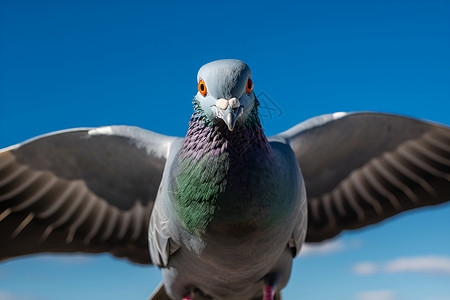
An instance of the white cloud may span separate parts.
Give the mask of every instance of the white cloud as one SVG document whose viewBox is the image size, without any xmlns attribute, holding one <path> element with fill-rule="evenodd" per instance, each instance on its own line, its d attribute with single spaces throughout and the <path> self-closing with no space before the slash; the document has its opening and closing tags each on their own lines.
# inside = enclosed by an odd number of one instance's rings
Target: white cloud
<svg viewBox="0 0 450 300">
<path fill-rule="evenodd" d="M 450 257 L 436 256 L 424 256 L 420 257 L 403 257 L 387 263 L 385 267 L 386 272 L 392 273 L 403 272 L 416 272 L 438 274 L 450 275 Z"/>
<path fill-rule="evenodd" d="M 303 246 L 300 253 L 301 256 L 324 254 L 328 254 L 340 251 L 344 249 L 345 247 L 343 242 L 339 240 L 329 240 L 331 241 L 327 241 L 320 243 L 314 244 L 308 243 L 304 245 Z"/>
<path fill-rule="evenodd" d="M 0 289 L 0 300 L 31 300 L 32 298 L 25 296 L 21 295 L 17 295 L 6 291 L 1 291 Z"/>
<path fill-rule="evenodd" d="M 353 269 L 354 273 L 355 273 L 359 275 L 370 275 L 375 273 L 378 271 L 378 267 L 375 263 L 367 262 L 362 262 L 355 265 L 354 265 Z"/>
<path fill-rule="evenodd" d="M 395 294 L 392 290 L 378 290 L 376 291 L 363 291 L 358 293 L 356 297 L 357 300 L 394 300 L 396 299 Z"/>
<path fill-rule="evenodd" d="M 308 243 L 304 244 L 299 255 L 303 257 L 305 256 L 316 255 L 324 255 L 339 252 L 344 250 L 348 250 L 358 248 L 362 245 L 361 241 L 356 239 L 349 241 L 344 242 L 340 239 L 332 239 L 334 240 L 329 240 L 319 243 Z"/>
<path fill-rule="evenodd" d="M 440 256 L 417 256 L 415 257 L 403 257 L 384 263 L 362 262 L 353 266 L 353 272 L 359 275 L 371 275 L 379 272 L 388 273 L 411 272 L 441 275 L 450 275 L 450 257 Z"/>
</svg>

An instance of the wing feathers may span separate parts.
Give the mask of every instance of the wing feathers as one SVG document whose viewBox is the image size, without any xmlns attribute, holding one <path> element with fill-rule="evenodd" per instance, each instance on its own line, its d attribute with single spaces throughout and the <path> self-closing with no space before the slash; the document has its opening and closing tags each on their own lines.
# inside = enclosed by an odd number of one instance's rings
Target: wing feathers
<svg viewBox="0 0 450 300">
<path fill-rule="evenodd" d="M 29 213 L 27 217 L 20 223 L 12 234 L 13 239 L 14 238 L 17 237 L 28 224 L 32 221 L 34 217 L 34 213 Z"/>
<path fill-rule="evenodd" d="M 135 262 L 150 263 L 148 249 L 147 230 L 154 199 L 161 179 L 166 157 L 174 138 L 164 136 L 134 127 L 106 127 L 96 130 L 85 129 L 64 131 L 39 137 L 22 144 L 0 151 L 0 260 L 16 256 L 40 252 L 54 251 L 59 252 L 99 252 L 108 251 L 116 256 L 125 257 Z"/>
<path fill-rule="evenodd" d="M 110 209 L 110 214 L 106 217 L 107 221 L 105 222 L 107 225 L 103 234 L 100 239 L 101 239 L 102 242 L 106 241 L 111 235 L 112 234 L 120 216 L 119 210 L 115 208 Z"/>
<path fill-rule="evenodd" d="M 428 205 L 433 205 L 450 200 L 450 128 L 395 115 L 376 113 L 353 113 L 322 116 L 307 121 L 275 137 L 285 139 L 293 148 L 303 173 L 305 180 L 308 197 L 309 219 L 307 241 L 320 241 L 333 237 L 343 230 L 360 228 L 380 221 L 406 210 Z"/>
<path fill-rule="evenodd" d="M 80 183 L 76 181 L 71 181 L 73 182 L 69 182 L 66 188 L 62 190 L 62 192 L 58 197 L 57 196 L 53 202 L 54 203 L 49 203 L 43 210 L 38 213 L 38 217 L 43 219 L 48 218 L 54 214 L 58 210 L 62 207 L 62 205 L 68 201 L 75 191 Z"/>
<path fill-rule="evenodd" d="M 97 209 L 95 210 L 97 213 L 94 218 L 95 219 L 94 223 L 90 229 L 84 240 L 85 245 L 86 244 L 90 244 L 91 240 L 96 236 L 100 229 L 107 213 L 108 207 L 106 203 L 102 201 L 101 201 L 97 203 Z"/>
<path fill-rule="evenodd" d="M 353 176 L 351 174 L 350 179 L 350 181 L 352 185 L 355 189 L 359 196 L 361 196 L 361 199 L 371 206 L 378 215 L 380 215 L 383 213 L 383 209 L 379 202 L 373 197 L 367 189 L 368 185 L 365 180 L 364 175 L 359 171 L 361 170 L 357 170 Z"/>
<path fill-rule="evenodd" d="M 307 237 L 308 241 L 320 241 L 334 236 L 344 229 L 350 229 L 359 228 L 379 221 L 405 210 L 426 205 L 431 205 L 450 200 L 450 186 L 449 182 L 450 152 L 441 141 L 446 138 L 449 132 L 443 131 L 439 133 L 426 134 L 418 139 L 406 142 L 393 151 L 384 153 L 381 157 L 375 158 L 362 167 L 355 170 L 334 189 L 320 197 L 309 199 L 310 217 L 310 230 Z M 441 140 L 437 144 L 436 137 Z M 349 204 L 344 207 L 343 202 Z M 338 217 L 337 224 L 335 216 Z"/>
<path fill-rule="evenodd" d="M 34 171 L 28 168 L 23 174 L 27 175 L 8 184 L 3 184 L 0 189 L 8 191 L 4 196 L 4 200 L 1 204 L 0 227 L 1 245 L 0 256 L 4 258 L 11 256 L 26 254 L 43 251 L 61 251 L 66 252 L 77 251 L 94 252 L 111 250 L 121 254 L 116 248 L 121 248 L 120 244 L 133 242 L 140 238 L 146 227 L 145 219 L 145 208 L 135 205 L 133 210 L 120 213 L 118 209 L 109 205 L 90 191 L 82 181 L 70 181 L 59 178 L 49 172 Z M 142 246 L 141 257 L 131 257 L 133 261 L 143 262 L 148 261 L 148 257 L 145 243 L 136 243 Z M 29 243 L 33 245 L 34 236 L 38 236 L 39 243 L 35 243 L 33 248 L 22 246 Z M 10 155 L 9 153 L 2 153 L 1 158 Z M 135 217 L 133 226 L 129 226 L 133 217 Z M 89 247 L 90 243 L 94 243 L 94 248 Z M 116 236 L 111 235 L 116 230 Z M 8 225 L 4 223 L 9 219 Z"/>
<path fill-rule="evenodd" d="M 5 218 L 11 214 L 12 210 L 9 208 L 5 209 L 1 214 L 0 212 L 0 222 L 5 219 Z"/>
</svg>

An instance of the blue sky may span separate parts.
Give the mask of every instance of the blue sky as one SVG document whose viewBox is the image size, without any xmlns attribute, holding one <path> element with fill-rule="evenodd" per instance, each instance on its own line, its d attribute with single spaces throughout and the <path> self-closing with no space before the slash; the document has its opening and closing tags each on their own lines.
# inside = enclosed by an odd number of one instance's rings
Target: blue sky
<svg viewBox="0 0 450 300">
<path fill-rule="evenodd" d="M 43 133 L 67 128 L 123 124 L 139 126 L 162 134 L 184 136 L 192 109 L 191 100 L 197 89 L 196 76 L 199 67 L 210 61 L 223 58 L 239 58 L 250 65 L 256 94 L 264 92 L 267 106 L 263 111 L 263 125 L 267 135 L 275 134 L 313 116 L 339 111 L 377 111 L 403 114 L 450 125 L 450 1 L 307 1 L 288 2 L 250 1 L 207 2 L 158 1 L 18 1 L 0 0 L 0 147 L 5 147 Z M 385 300 L 450 300 L 450 205 L 442 205 L 403 214 L 363 230 L 346 233 L 318 248 L 307 246 L 303 255 L 295 259 L 291 280 L 284 292 L 284 299 Z M 0 300 L 112 299 L 145 299 L 161 279 L 157 267 L 140 266 L 105 255 L 48 255 L 17 258 L 0 264 Z"/>
</svg>

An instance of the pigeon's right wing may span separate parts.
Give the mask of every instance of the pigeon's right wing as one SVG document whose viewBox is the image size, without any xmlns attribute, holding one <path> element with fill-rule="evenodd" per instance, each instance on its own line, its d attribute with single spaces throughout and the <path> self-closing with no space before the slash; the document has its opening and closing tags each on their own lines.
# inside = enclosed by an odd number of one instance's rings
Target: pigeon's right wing
<svg viewBox="0 0 450 300">
<path fill-rule="evenodd" d="M 17 256 L 41 252 L 107 252 L 141 263 L 150 263 L 147 235 L 149 219 L 171 145 L 178 138 L 161 135 L 135 127 L 123 126 L 112 126 L 90 129 L 73 129 L 45 135 L 15 146 L 0 150 L 0 260 Z"/>
<path fill-rule="evenodd" d="M 343 230 L 360 228 L 383 220 L 400 212 L 414 208 L 441 203 L 450 200 L 450 129 L 447 127 L 397 115 L 378 113 L 338 113 L 315 117 L 271 138 L 284 140 L 290 144 L 295 153 L 304 177 L 308 199 L 308 229 L 306 241 L 317 242 L 333 237 Z"/>
</svg>

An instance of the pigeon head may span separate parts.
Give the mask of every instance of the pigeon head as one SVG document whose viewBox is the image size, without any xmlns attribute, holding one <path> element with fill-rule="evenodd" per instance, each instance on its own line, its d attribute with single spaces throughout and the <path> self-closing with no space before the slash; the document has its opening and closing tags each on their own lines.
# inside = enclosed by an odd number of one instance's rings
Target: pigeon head
<svg viewBox="0 0 450 300">
<path fill-rule="evenodd" d="M 254 94 L 250 68 L 244 62 L 233 59 L 226 59 L 211 62 L 200 68 L 197 78 L 198 84 L 198 92 L 194 99 L 194 105 L 200 112 L 205 121 L 210 124 L 217 124 L 221 122 L 225 123 L 230 131 L 246 123 L 250 116 L 254 115 L 258 103 Z"/>
</svg>

